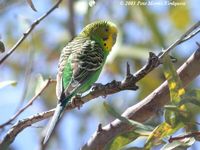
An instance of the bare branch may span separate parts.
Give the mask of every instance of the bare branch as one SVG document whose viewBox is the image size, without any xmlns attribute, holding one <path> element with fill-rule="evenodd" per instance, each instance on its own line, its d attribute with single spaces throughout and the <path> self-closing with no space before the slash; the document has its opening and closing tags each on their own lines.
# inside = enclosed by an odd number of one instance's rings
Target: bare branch
<svg viewBox="0 0 200 150">
<path fill-rule="evenodd" d="M 142 123 L 149 119 L 162 107 L 169 102 L 169 91 L 167 83 L 167 81 L 165 81 L 162 85 L 155 90 L 149 95 L 138 103 L 128 108 L 127 110 L 121 115 L 125 117 Z M 101 149 L 117 135 L 131 131 L 135 128 L 134 127 L 128 124 L 124 123 L 117 119 L 116 119 L 109 124 L 103 127 L 102 128 L 102 132 L 100 132 L 96 131 L 82 148 L 84 150 L 91 150 L 95 149 L 99 150 Z M 184 87 L 185 87 L 200 74 L 200 69 L 199 65 L 200 61 L 200 46 L 198 49 L 177 71 L 182 81 Z M 109 125 L 112 124 L 112 127 Z"/>
<path fill-rule="evenodd" d="M 75 23 L 74 19 L 75 21 L 74 17 L 75 19 L 74 8 L 74 0 L 68 0 L 68 5 L 69 15 L 69 19 L 68 26 L 71 38 L 73 38 L 75 35 Z"/>
<path fill-rule="evenodd" d="M 168 141 L 170 142 L 168 143 L 172 143 L 173 141 L 182 140 L 186 138 L 188 138 L 195 137 L 193 138 L 198 137 L 200 137 L 200 131 L 195 131 L 197 132 L 193 132 L 182 136 L 174 137 L 170 137 Z"/>
<path fill-rule="evenodd" d="M 53 112 L 51 109 L 51 111 L 39 113 L 28 118 L 23 120 L 18 121 L 7 133 L 3 140 L 1 141 L 0 146 L 0 150 L 4 150 L 8 148 L 10 144 L 14 141 L 15 138 L 18 134 L 19 133 L 24 129 L 27 127 L 31 126 L 32 124 L 42 120 L 51 116 L 52 114 L 53 116 Z"/>
<path fill-rule="evenodd" d="M 23 34 L 23 35 L 18 41 L 6 54 L 0 61 L 0 65 L 16 50 L 19 46 L 27 37 L 38 24 L 43 20 L 52 12 L 57 8 L 62 1 L 63 0 L 58 0 L 53 7 L 49 9 L 46 13 L 39 18 L 33 22 L 29 29 L 24 33 Z"/>
<path fill-rule="evenodd" d="M 30 48 L 29 52 L 28 61 L 26 64 L 25 72 L 24 77 L 24 83 L 23 83 L 24 85 L 22 95 L 19 101 L 19 103 L 17 107 L 16 112 L 20 109 L 26 97 L 26 96 L 30 82 L 32 69 L 33 65 L 34 55 L 35 50 L 34 52 L 33 48 Z"/>
<path fill-rule="evenodd" d="M 98 86 L 85 96 L 81 97 L 80 101 L 76 101 L 76 105 L 69 104 L 66 108 L 66 110 L 70 110 L 81 106 L 82 104 L 100 96 L 105 96 L 119 92 L 125 90 L 137 90 L 138 87 L 135 84 L 160 64 L 160 59 L 167 53 L 165 52 L 158 57 L 153 53 L 149 53 L 149 59 L 146 65 L 141 69 L 134 74 L 135 75 L 130 74 L 130 68 L 127 64 L 127 71 L 125 79 L 122 81 L 113 81 L 105 85 Z M 169 98 L 169 93 L 168 89 L 167 82 L 164 82 L 160 87 L 153 92 L 142 101 L 136 105 L 132 106 L 123 113 L 123 116 L 141 122 L 143 122 L 153 115 L 155 114 L 155 112 L 168 102 Z M 100 149 L 115 136 L 120 133 L 128 131 L 134 127 L 123 123 L 118 120 L 115 120 L 110 124 L 102 128 L 101 132 L 95 133 L 93 136 L 83 148 L 84 149 Z M 8 147 L 12 143 L 15 138 L 22 130 L 31 125 L 35 123 L 45 119 L 53 115 L 54 110 L 50 110 L 45 112 L 39 113 L 26 119 L 22 120 L 18 122 L 9 130 L 0 144 L 0 147 Z M 184 86 L 185 86 L 190 82 L 197 76 L 199 75 L 200 71 L 199 65 L 200 61 L 200 50 L 198 49 L 195 54 L 191 56 L 186 63 L 181 66 L 178 71 L 183 82 Z M 184 34 L 178 41 L 179 45 L 184 38 L 188 36 L 191 32 L 187 31 L 187 36 Z M 170 46 L 167 50 L 167 52 L 173 48 L 178 45 L 176 41 L 175 43 Z M 197 25 L 196 24 L 193 27 L 195 30 Z"/>
<path fill-rule="evenodd" d="M 135 86 L 135 83 L 141 79 L 153 69 L 154 67 L 151 66 L 157 66 L 157 62 L 154 60 L 158 60 L 156 55 L 152 53 L 150 53 L 149 59 L 147 63 L 141 70 L 137 72 L 133 75 L 129 73 L 130 69 L 128 64 L 127 67 L 127 71 L 125 79 L 122 81 L 112 81 L 112 82 L 97 88 L 85 96 L 81 97 L 81 99 L 77 101 L 75 106 L 72 102 L 68 106 L 67 104 L 66 110 L 70 110 L 75 108 L 77 107 L 78 108 L 84 104 L 85 103 L 91 100 L 100 96 L 103 96 L 119 92 L 119 91 L 128 90 L 135 90 L 139 87 Z M 25 128 L 35 123 L 45 119 L 53 115 L 54 111 L 54 109 L 50 110 L 45 112 L 39 113 L 26 119 L 22 120 L 18 122 L 9 130 L 0 144 L 0 147 L 5 147 L 12 143 L 15 137 Z M 22 108 L 23 112 L 26 108 Z M 27 106 L 28 105 L 29 107 L 29 104 L 25 105 Z"/>
<path fill-rule="evenodd" d="M 139 122 L 144 122 L 156 113 L 158 109 L 159 109 L 166 104 L 169 100 L 169 92 L 167 84 L 167 82 L 164 82 L 163 84 L 143 100 L 137 104 L 127 109 L 122 115 L 126 117 L 135 120 Z M 85 146 L 84 145 L 83 149 L 98 149 L 98 146 L 102 147 L 103 146 L 108 142 L 115 136 L 123 132 L 129 131 L 133 129 L 133 127 L 127 124 L 123 123 L 118 120 L 114 120 L 113 122 L 108 125 L 107 124 L 104 128 L 103 126 L 101 132 L 95 133 Z M 18 122 L 9 130 L 0 144 L 0 147 L 2 147 L 11 143 L 12 143 L 16 136 L 24 129 L 29 126 L 30 126 L 35 123 L 45 119 L 53 115 L 54 111 L 54 109 L 48 111 L 36 114 L 26 119 L 22 120 Z M 185 86 L 190 82 L 196 77 L 199 75 L 200 71 L 199 62 L 200 64 L 200 49 L 198 49 L 178 70 L 178 72 L 182 81 L 184 86 Z M 98 89 L 96 95 L 92 95 L 91 93 L 82 98 L 83 101 L 84 99 L 84 103 L 98 96 L 99 92 Z M 70 110 L 76 108 L 74 107 L 78 107 L 79 103 L 78 102 L 76 106 L 69 104 L 66 109 L 66 110 Z M 82 105 L 82 102 L 80 102 L 80 105 Z"/>
<path fill-rule="evenodd" d="M 25 110 L 30 106 L 33 104 L 33 103 L 37 98 L 38 97 L 41 95 L 51 82 L 53 82 L 53 80 L 49 79 L 48 79 L 46 83 L 43 87 L 26 105 L 17 112 L 15 112 L 17 113 L 13 115 L 9 120 L 4 123 L 0 125 L 0 128 L 2 128 L 9 124 L 11 124 L 11 122 L 17 118 L 23 111 L 24 113 L 24 109 Z"/>
<path fill-rule="evenodd" d="M 190 39 L 200 32 L 200 28 L 197 29 L 197 30 L 193 32 L 188 36 L 187 36 L 183 39 L 181 43 L 182 43 Z"/>
<path fill-rule="evenodd" d="M 177 40 L 171 45 L 166 49 L 162 51 L 164 52 L 158 57 L 161 59 L 173 49 L 180 44 L 186 41 L 187 40 L 191 39 L 193 37 L 200 32 L 200 21 L 199 21 L 190 28 Z"/>
</svg>

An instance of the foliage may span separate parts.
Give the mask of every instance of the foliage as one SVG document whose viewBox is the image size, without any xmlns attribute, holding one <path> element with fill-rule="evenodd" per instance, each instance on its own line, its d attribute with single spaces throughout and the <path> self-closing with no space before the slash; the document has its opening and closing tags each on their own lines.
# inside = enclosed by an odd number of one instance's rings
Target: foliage
<svg viewBox="0 0 200 150">
<path fill-rule="evenodd" d="M 4 82 L 0 82 L 0 88 L 6 87 L 6 86 L 10 85 L 14 86 L 18 83 L 15 81 L 2 81 Z"/>
<path fill-rule="evenodd" d="M 5 50 L 5 47 L 2 41 L 0 41 L 0 51 L 2 54 Z"/>
<path fill-rule="evenodd" d="M 199 7 L 195 2 L 187 3 L 186 5 L 176 6 L 171 5 L 167 6 L 135 5 L 122 5 L 120 0 L 113 1 L 109 0 L 96 1 L 92 0 L 85 1 L 77 0 L 68 0 L 70 1 L 63 1 L 59 8 L 57 9 L 42 22 L 4 63 L 1 67 L 0 78 L 0 95 L 3 99 L 0 110 L 1 114 L 6 114 L 0 120 L 0 124 L 9 119 L 19 103 L 22 95 L 27 95 L 23 104 L 30 100 L 45 84 L 49 77 L 56 79 L 57 65 L 60 52 L 65 45 L 72 39 L 72 33 L 77 33 L 88 23 L 98 19 L 111 20 L 118 25 L 120 33 L 116 46 L 113 50 L 101 76 L 98 82 L 105 83 L 114 79 L 118 80 L 124 78 L 125 67 L 127 60 L 131 65 L 131 71 L 135 72 L 142 67 L 147 58 L 149 50 L 156 53 L 174 41 L 189 26 L 196 22 L 200 17 L 192 8 L 194 6 Z M 158 145 L 165 149 L 184 147 L 191 147 L 197 139 L 192 138 L 188 138 L 170 143 L 166 140 L 171 136 L 177 136 L 177 130 L 179 135 L 186 134 L 198 129 L 197 121 L 198 123 L 200 100 L 200 92 L 198 82 L 194 82 L 188 89 L 184 89 L 180 80 L 175 70 L 185 59 L 193 49 L 194 41 L 185 43 L 183 46 L 178 47 L 173 51 L 172 55 L 178 57 L 178 62 L 173 64 L 167 56 L 163 63 L 165 79 L 161 69 L 154 70 L 138 83 L 140 88 L 137 92 L 129 91 L 123 92 L 107 97 L 109 104 L 105 103 L 103 108 L 101 98 L 83 106 L 80 111 L 76 110 L 68 113 L 60 124 L 59 129 L 55 137 L 49 147 L 63 147 L 59 149 L 79 149 L 82 145 L 95 130 L 99 122 L 106 124 L 114 118 L 116 118 L 135 127 L 133 131 L 116 136 L 106 147 L 108 149 L 126 149 L 139 147 L 134 144 L 140 142 L 141 148 L 145 147 L 148 149 L 156 147 Z M 0 2 L 0 59 L 14 45 L 32 23 L 36 19 L 49 9 L 55 1 L 41 1 L 27 0 L 27 2 L 4 0 Z M 134 104 L 146 96 L 150 93 L 166 79 L 168 80 L 171 103 L 165 106 L 163 115 L 158 115 L 144 124 L 125 118 L 119 115 L 122 112 L 129 106 Z M 55 83 L 52 83 L 31 107 L 24 112 L 22 116 L 26 117 L 31 114 L 40 112 L 55 107 L 56 102 L 55 89 Z M 36 128 L 34 131 L 28 131 L 18 136 L 12 146 L 15 149 L 26 149 L 32 147 L 36 148 L 40 143 L 41 132 L 34 132 L 40 130 Z M 0 135 L 3 137 L 7 130 L 2 130 Z M 47 124 L 43 122 L 39 125 L 45 126 Z M 21 141 L 29 143 L 25 146 Z M 9 85 L 16 85 L 10 89 Z M 17 122 L 20 118 L 17 118 L 13 123 Z M 73 8 L 68 4 L 72 2 Z M 30 57 L 32 60 L 32 65 L 30 65 Z M 141 140 L 146 139 L 146 144 Z M 26 81 L 28 75 L 30 81 Z M 107 113 L 112 114 L 108 118 Z M 27 74 L 27 70 L 32 70 L 28 73 Z M 141 0 L 135 0 L 136 3 Z M 28 88 L 27 92 L 24 88 Z M 38 73 L 40 76 L 36 77 Z"/>
<path fill-rule="evenodd" d="M 166 56 L 163 61 L 164 74 L 168 82 L 169 89 L 170 93 L 171 104 L 165 106 L 164 117 L 165 121 L 156 126 L 153 131 L 148 136 L 146 143 L 144 147 L 146 149 L 150 149 L 154 146 L 166 143 L 162 149 L 171 149 L 181 147 L 190 147 L 195 142 L 194 138 L 184 139 L 180 141 L 175 141 L 171 143 L 167 143 L 164 139 L 167 137 L 171 136 L 177 131 L 181 128 L 185 128 L 187 134 L 188 133 L 192 132 L 192 128 L 187 129 L 190 125 L 190 127 L 195 125 L 195 123 L 191 116 L 191 111 L 187 104 L 187 103 L 191 103 L 195 105 L 199 106 L 199 90 L 192 90 L 187 93 L 182 86 L 181 81 L 176 71 L 172 62 L 171 61 L 169 56 Z M 132 124 L 136 129 L 131 132 L 120 135 L 117 136 L 112 142 L 107 145 L 107 149 L 120 149 L 126 145 L 134 141 L 143 135 L 137 132 L 137 129 L 147 130 L 148 128 L 141 124 L 133 121 L 134 120 L 128 120 L 121 116 L 111 107 L 108 104 L 104 103 L 106 110 L 114 116 L 123 122 L 128 123 L 132 122 Z"/>
</svg>

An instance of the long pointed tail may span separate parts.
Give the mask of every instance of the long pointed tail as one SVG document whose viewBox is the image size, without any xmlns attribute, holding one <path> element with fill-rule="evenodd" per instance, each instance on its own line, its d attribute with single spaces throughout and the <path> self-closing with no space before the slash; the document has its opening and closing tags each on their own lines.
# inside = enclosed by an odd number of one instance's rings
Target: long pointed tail
<svg viewBox="0 0 200 150">
<path fill-rule="evenodd" d="M 48 140 L 54 128 L 58 121 L 61 117 L 65 108 L 66 107 L 61 104 L 63 103 L 59 103 L 56 108 L 53 116 L 51 120 L 49 125 L 47 126 L 48 128 L 46 135 L 44 139 L 43 144 L 45 144 Z"/>
</svg>

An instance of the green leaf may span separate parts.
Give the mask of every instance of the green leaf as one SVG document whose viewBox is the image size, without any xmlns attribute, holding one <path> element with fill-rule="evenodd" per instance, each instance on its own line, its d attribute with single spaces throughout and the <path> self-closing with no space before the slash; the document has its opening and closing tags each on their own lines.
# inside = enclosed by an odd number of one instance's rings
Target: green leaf
<svg viewBox="0 0 200 150">
<path fill-rule="evenodd" d="M 200 89 L 194 89 L 192 90 L 187 93 L 188 96 L 195 97 L 195 98 L 200 100 Z"/>
<path fill-rule="evenodd" d="M 165 120 L 165 122 L 171 125 L 172 127 L 172 128 L 176 126 L 179 122 L 178 115 L 176 114 L 179 114 L 175 111 L 169 110 L 165 110 L 164 114 Z"/>
<path fill-rule="evenodd" d="M 10 80 L 12 81 L 6 81 L 0 82 L 0 89 L 10 85 L 15 86 L 16 86 L 17 82 L 15 81 L 14 81 Z"/>
<path fill-rule="evenodd" d="M 194 138 L 187 138 L 177 141 L 173 141 L 175 142 L 165 144 L 161 149 L 162 150 L 176 150 L 174 149 L 179 150 L 184 150 L 185 148 L 185 150 L 193 144 L 194 144 L 195 140 Z"/>
<path fill-rule="evenodd" d="M 138 137 L 145 136 L 149 136 L 151 132 L 143 130 L 137 129 L 135 129 L 127 133 L 124 133 L 115 137 L 112 141 L 108 143 L 105 147 L 106 150 L 117 150 L 122 148 L 126 145 L 132 142 L 138 138 Z"/>
<path fill-rule="evenodd" d="M 155 128 L 149 136 L 146 142 L 145 147 L 146 149 L 150 149 L 153 145 L 156 145 L 161 143 L 163 138 L 167 136 L 169 136 L 175 132 L 183 126 L 184 125 L 180 123 L 178 124 L 174 127 L 173 127 L 169 124 L 165 122 L 162 123 Z"/>
<path fill-rule="evenodd" d="M 133 120 L 128 119 L 122 116 L 118 113 L 117 113 L 115 109 L 108 104 L 109 103 L 104 102 L 104 104 L 103 102 L 104 106 L 109 113 L 114 117 L 122 121 L 123 122 L 133 126 L 137 129 L 140 129 L 150 131 L 154 128 L 151 127 L 146 125 L 144 125 L 141 123 L 137 122 Z"/>
<path fill-rule="evenodd" d="M 164 108 L 168 110 L 177 111 L 178 112 L 179 111 L 178 106 L 174 105 L 165 105 Z"/>
<path fill-rule="evenodd" d="M 118 150 L 122 148 L 124 146 L 128 144 L 136 139 L 141 135 L 135 132 L 129 132 L 124 134 L 123 134 L 116 137 L 111 142 L 105 146 L 105 150 Z"/>
<path fill-rule="evenodd" d="M 181 5 L 177 7 L 171 6 L 169 10 L 169 16 L 171 20 L 172 24 L 177 28 L 180 29 L 184 30 L 183 29 L 187 28 L 191 20 L 190 15 L 189 9 L 187 4 L 185 5 Z M 184 0 L 173 0 L 175 1 L 175 3 L 177 2 L 188 3 Z"/>
<path fill-rule="evenodd" d="M 0 51 L 1 53 L 5 52 L 5 47 L 3 42 L 1 40 L 0 43 Z"/>
<path fill-rule="evenodd" d="M 169 124 L 172 128 L 176 127 L 177 124 L 179 124 L 180 120 L 179 114 L 180 110 L 184 110 L 187 109 L 183 106 L 184 107 L 176 107 L 180 102 L 182 97 L 184 96 L 185 92 L 184 88 L 182 88 L 182 84 L 180 79 L 173 65 L 169 56 L 168 55 L 163 58 L 163 62 L 164 74 L 168 82 L 168 83 L 170 94 L 171 103 L 174 104 L 169 106 L 164 107 L 168 109 L 165 109 L 164 118 L 165 116 L 165 122 Z"/>
<path fill-rule="evenodd" d="M 47 84 L 48 80 L 44 80 L 41 74 L 39 74 L 36 78 L 36 82 L 35 95 L 37 95 L 40 91 L 41 93 L 41 89 L 44 88 L 45 85 Z"/>
<path fill-rule="evenodd" d="M 128 144 L 136 139 L 140 136 L 147 136 L 151 133 L 147 131 L 152 131 L 152 127 L 144 125 L 138 122 L 131 120 L 128 119 L 124 117 L 117 113 L 115 109 L 110 106 L 110 105 L 105 102 L 104 101 L 104 106 L 105 108 L 111 115 L 125 123 L 130 124 L 128 125 L 132 125 L 136 128 L 134 130 L 127 133 L 122 134 L 117 136 L 107 145 L 106 144 L 106 149 L 111 150 L 116 150 L 120 149 L 124 146 Z"/>
<path fill-rule="evenodd" d="M 32 1 L 33 0 L 27 0 L 27 1 L 29 5 L 32 9 L 33 10 L 37 12 L 37 11 Z"/>
<path fill-rule="evenodd" d="M 180 105 L 183 105 L 189 103 L 193 104 L 200 107 L 200 103 L 199 99 L 198 99 L 194 97 L 187 97 L 183 99 L 182 100 L 180 103 Z"/>
<path fill-rule="evenodd" d="M 183 87 L 182 86 L 181 80 L 180 79 L 176 71 L 176 70 L 173 65 L 169 56 L 168 55 L 163 58 L 163 66 L 165 78 L 167 79 L 170 92 L 170 97 L 172 104 L 177 104 L 181 101 L 181 97 L 183 97 L 185 93 L 185 91 Z"/>
<path fill-rule="evenodd" d="M 186 95 L 185 97 L 184 95 L 184 97 L 179 104 L 179 106 L 189 103 L 196 105 L 200 107 L 200 89 L 194 89 L 192 90 L 187 92 Z"/>
<path fill-rule="evenodd" d="M 180 110 L 178 106 L 174 105 L 166 105 L 164 106 L 165 110 L 164 112 L 165 122 L 169 124 L 173 127 L 177 126 L 175 125 L 178 124 L 180 120 L 179 116 Z"/>
</svg>

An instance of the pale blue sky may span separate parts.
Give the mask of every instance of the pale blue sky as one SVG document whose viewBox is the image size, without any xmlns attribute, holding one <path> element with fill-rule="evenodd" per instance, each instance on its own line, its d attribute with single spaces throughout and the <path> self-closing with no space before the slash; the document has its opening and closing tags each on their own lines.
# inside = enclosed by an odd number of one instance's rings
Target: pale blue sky
<svg viewBox="0 0 200 150">
<path fill-rule="evenodd" d="M 93 105 L 100 105 L 102 108 L 103 98 L 98 98 L 102 100 L 95 100 L 88 103 L 82 107 L 80 111 L 75 110 L 69 113 L 64 116 L 60 125 L 59 130 L 61 134 L 62 141 L 61 149 L 77 150 L 82 145 L 83 145 L 96 130 L 99 122 L 104 122 L 104 120 L 99 120 L 92 113 L 89 121 L 90 123 L 86 125 L 89 126 L 88 131 L 82 136 L 84 137 L 79 137 L 78 130 L 78 125 L 82 122 L 72 113 L 76 111 L 76 114 L 86 110 Z M 27 5 L 12 7 L 12 9 L 7 9 L 5 15 L 1 15 L 0 20 L 0 30 L 1 40 L 3 41 L 6 36 L 4 28 L 11 22 L 16 22 L 16 32 L 12 34 L 14 34 L 17 40 L 21 36 L 24 31 L 24 27 L 22 23 L 21 25 L 20 19 L 16 19 L 16 16 L 22 16 L 31 20 L 32 21 L 40 16 L 52 5 L 47 1 L 37 1 L 35 0 L 34 3 L 38 11 L 37 13 L 33 12 Z M 23 87 L 23 83 L 24 79 L 22 78 L 19 79 L 12 75 L 12 70 L 5 65 L 1 66 L 1 76 L 0 81 L 9 80 L 17 80 L 18 83 L 16 87 L 11 87 L 9 86 L 0 90 L 1 103 L 0 104 L 0 113 L 1 114 L 0 124 L 9 118 L 13 114 L 21 96 Z M 50 43 L 49 46 L 54 45 L 58 42 L 55 41 L 59 38 L 59 35 L 67 34 L 64 28 L 58 25 L 55 20 L 51 19 L 54 17 L 63 22 L 66 20 L 69 14 L 64 10 L 68 8 L 60 7 L 62 8 L 57 9 L 49 16 L 38 26 L 36 30 L 44 28 L 47 28 L 48 36 L 45 36 L 45 42 Z M 39 142 L 40 138 L 36 132 L 40 132 L 43 130 L 33 127 L 29 127 L 21 132 L 14 141 L 13 146 L 18 150 L 27 150 L 27 148 L 31 149 L 36 150 Z M 127 34 L 130 40 L 126 41 L 127 43 L 144 41 L 150 38 L 148 31 L 144 29 L 133 23 L 125 23 L 128 29 Z M 92 19 L 110 19 L 114 21 L 123 18 L 126 11 L 125 6 L 119 6 L 120 0 L 115 2 L 114 12 L 115 10 L 116 12 L 115 16 L 107 16 L 107 14 L 102 8 L 102 6 L 96 6 L 100 8 L 96 13 L 97 15 Z M 34 73 L 45 73 L 47 70 L 50 74 L 50 76 L 55 77 L 56 72 L 57 68 L 57 62 L 53 62 L 51 70 L 42 66 L 43 62 L 45 62 L 46 57 L 36 55 L 34 61 L 40 61 L 40 65 L 34 68 Z M 190 55 L 194 49 L 194 41 L 199 41 L 200 35 L 194 38 L 194 39 L 183 44 L 178 47 L 176 51 L 186 57 Z M 25 118 L 35 113 L 43 111 L 44 106 L 39 98 L 34 105 L 27 109 L 19 118 Z M 190 0 L 189 5 L 191 9 L 191 15 L 194 22 L 200 20 L 200 15 L 199 11 L 200 9 L 199 0 Z M 167 33 L 172 26 L 168 22 L 163 19 L 159 24 L 160 29 L 163 33 Z M 124 97 L 128 96 L 129 97 L 135 94 L 131 92 L 127 91 L 116 94 L 119 100 L 120 104 L 125 103 L 120 101 Z M 99 82 L 105 83 L 113 79 L 108 74 L 104 74 L 100 76 Z M 165 13 L 167 7 L 151 7 L 151 10 L 158 13 Z M 83 21 L 83 17 L 77 15 L 76 21 L 77 32 L 81 30 L 82 26 L 78 23 Z M 16 52 L 9 58 L 10 59 L 15 58 Z M 41 122 L 36 125 L 44 125 L 44 122 Z M 146 37 L 141 33 L 145 32 Z M 138 142 L 135 144 L 133 144 L 138 146 Z M 179 37 L 178 33 L 176 37 Z M 8 50 L 11 47 L 7 47 Z M 45 123 L 48 121 L 46 119 Z M 112 98 L 108 97 L 112 100 Z"/>
</svg>

